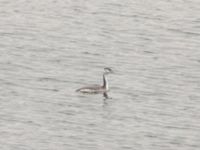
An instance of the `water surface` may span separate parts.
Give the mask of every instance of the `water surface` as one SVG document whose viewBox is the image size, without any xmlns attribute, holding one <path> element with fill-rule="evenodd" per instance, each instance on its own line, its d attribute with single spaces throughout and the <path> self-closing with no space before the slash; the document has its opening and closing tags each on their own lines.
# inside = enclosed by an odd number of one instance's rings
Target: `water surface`
<svg viewBox="0 0 200 150">
<path fill-rule="evenodd" d="M 200 149 L 200 67 L 200 8 L 200 2 L 196 0 L 157 0 L 153 1 L 129 0 L 124 1 L 116 0 L 95 0 L 70 0 L 66 1 L 58 0 L 45 0 L 41 1 L 19 0 L 14 1 L 8 0 L 0 0 L 0 121 L 0 150 L 7 150 L 103 150 L 133 150 L 166 150 L 173 149 L 180 150 L 196 150 Z M 105 100 L 102 95 L 83 95 L 75 92 L 76 89 L 88 84 L 102 84 L 102 73 L 104 67 L 112 67 L 115 71 L 115 75 L 108 76 L 111 90 L 109 93 L 110 99 Z"/>
</svg>

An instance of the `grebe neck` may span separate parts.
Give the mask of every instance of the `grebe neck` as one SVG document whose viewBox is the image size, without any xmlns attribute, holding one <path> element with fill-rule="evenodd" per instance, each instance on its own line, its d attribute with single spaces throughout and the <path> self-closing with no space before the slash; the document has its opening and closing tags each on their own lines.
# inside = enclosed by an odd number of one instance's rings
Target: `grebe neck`
<svg viewBox="0 0 200 150">
<path fill-rule="evenodd" d="M 107 91 L 109 89 L 108 82 L 105 74 L 103 74 L 103 89 L 104 87 Z"/>
</svg>

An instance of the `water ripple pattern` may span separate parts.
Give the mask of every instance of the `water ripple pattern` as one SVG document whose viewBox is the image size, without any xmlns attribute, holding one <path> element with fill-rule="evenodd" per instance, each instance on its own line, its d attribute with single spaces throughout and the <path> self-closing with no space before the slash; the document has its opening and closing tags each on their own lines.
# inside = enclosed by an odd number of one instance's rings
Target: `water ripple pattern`
<svg viewBox="0 0 200 150">
<path fill-rule="evenodd" d="M 196 0 L 133 0 L 65 0 L 14 0 L 0 0 L 0 150 L 7 150 L 175 150 L 200 150 L 200 44 L 200 1 Z M 104 67 L 112 67 L 116 74 L 108 76 L 111 90 L 108 95 L 112 98 L 105 100 L 102 95 L 91 95 L 76 93 L 75 90 L 87 84 L 102 84 L 102 73 Z"/>
</svg>

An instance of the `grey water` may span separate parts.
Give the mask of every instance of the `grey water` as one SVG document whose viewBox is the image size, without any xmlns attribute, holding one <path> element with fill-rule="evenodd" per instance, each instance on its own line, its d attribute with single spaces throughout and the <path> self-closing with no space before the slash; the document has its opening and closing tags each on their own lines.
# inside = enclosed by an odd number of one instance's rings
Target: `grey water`
<svg viewBox="0 0 200 150">
<path fill-rule="evenodd" d="M 145 0 L 65 0 L 14 0 L 0 0 L 0 150 L 7 150 L 200 150 L 200 8 L 200 1 L 196 0 Z M 89 84 L 102 84 L 103 67 L 112 67 L 115 73 L 108 76 L 110 90 L 108 94 L 110 98 L 106 99 L 100 94 L 87 94 L 75 93 L 76 89 Z"/>
</svg>

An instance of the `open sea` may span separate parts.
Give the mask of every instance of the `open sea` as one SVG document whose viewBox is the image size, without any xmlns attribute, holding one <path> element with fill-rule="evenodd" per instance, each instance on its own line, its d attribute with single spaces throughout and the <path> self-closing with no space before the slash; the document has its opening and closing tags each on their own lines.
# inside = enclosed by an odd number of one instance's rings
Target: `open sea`
<svg viewBox="0 0 200 150">
<path fill-rule="evenodd" d="M 194 0 L 84 0 L 0 0 L 0 150 L 200 150 L 200 0 Z M 108 76 L 110 90 L 108 94 L 110 98 L 106 99 L 100 94 L 83 94 L 75 92 L 76 89 L 89 84 L 102 84 L 103 67 L 111 67 L 116 73 Z"/>
</svg>

